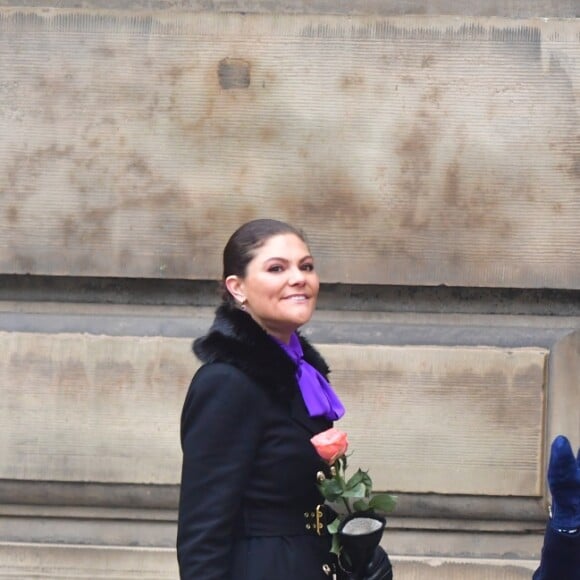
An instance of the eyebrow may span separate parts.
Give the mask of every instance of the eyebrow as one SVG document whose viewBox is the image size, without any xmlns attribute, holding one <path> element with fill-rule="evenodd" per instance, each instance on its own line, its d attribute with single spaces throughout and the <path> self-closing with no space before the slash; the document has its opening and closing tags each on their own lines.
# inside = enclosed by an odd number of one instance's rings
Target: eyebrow
<svg viewBox="0 0 580 580">
<path fill-rule="evenodd" d="M 290 260 L 280 257 L 269 257 L 271 258 L 267 258 L 264 262 L 265 263 L 272 261 L 281 261 L 287 264 Z M 311 255 L 306 255 L 299 260 L 300 263 L 313 258 Z"/>
</svg>

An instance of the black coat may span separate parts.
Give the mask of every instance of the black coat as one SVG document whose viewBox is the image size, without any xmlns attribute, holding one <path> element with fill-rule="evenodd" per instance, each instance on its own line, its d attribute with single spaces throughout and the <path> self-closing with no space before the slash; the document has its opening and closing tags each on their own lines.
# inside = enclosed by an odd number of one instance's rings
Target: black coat
<svg viewBox="0 0 580 580">
<path fill-rule="evenodd" d="M 313 435 L 331 427 L 332 423 L 326 419 L 309 417 L 295 378 L 295 364 L 277 344 L 243 311 L 222 304 L 217 311 L 214 323 L 207 335 L 195 341 L 193 350 L 204 364 L 193 378 L 184 404 L 181 427 L 183 462 L 179 510 L 177 548 L 181 580 L 326 580 L 322 565 L 331 561 L 329 536 L 319 536 L 306 529 L 305 513 L 312 513 L 316 505 L 323 502 L 316 485 L 316 472 L 327 469 L 309 441 Z M 326 376 L 329 371 L 327 365 L 314 348 L 301 336 L 305 359 Z"/>
</svg>

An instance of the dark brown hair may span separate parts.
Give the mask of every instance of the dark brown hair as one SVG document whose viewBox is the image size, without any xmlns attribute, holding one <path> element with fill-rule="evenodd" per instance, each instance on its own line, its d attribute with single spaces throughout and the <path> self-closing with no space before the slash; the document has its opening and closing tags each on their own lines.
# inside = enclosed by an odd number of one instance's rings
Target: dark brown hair
<svg viewBox="0 0 580 580">
<path fill-rule="evenodd" d="M 235 300 L 225 286 L 225 279 L 232 274 L 244 278 L 246 274 L 247 267 L 255 255 L 256 250 L 265 244 L 270 237 L 283 234 L 293 234 L 300 238 L 303 242 L 307 243 L 303 233 L 289 224 L 281 221 L 270 219 L 256 219 L 243 224 L 232 234 L 224 248 L 223 255 L 222 298 L 226 303 L 235 304 Z"/>
</svg>

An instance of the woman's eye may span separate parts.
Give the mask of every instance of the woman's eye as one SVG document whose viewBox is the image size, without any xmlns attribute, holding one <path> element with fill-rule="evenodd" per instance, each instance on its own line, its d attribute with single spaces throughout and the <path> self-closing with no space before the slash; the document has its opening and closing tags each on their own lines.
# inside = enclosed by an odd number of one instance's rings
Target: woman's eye
<svg viewBox="0 0 580 580">
<path fill-rule="evenodd" d="M 302 265 L 302 269 L 309 272 L 314 271 L 314 264 L 310 263 L 308 263 Z"/>
<path fill-rule="evenodd" d="M 283 271 L 283 267 L 280 265 L 273 265 L 268 268 L 268 272 L 274 272 L 274 273 Z"/>
</svg>

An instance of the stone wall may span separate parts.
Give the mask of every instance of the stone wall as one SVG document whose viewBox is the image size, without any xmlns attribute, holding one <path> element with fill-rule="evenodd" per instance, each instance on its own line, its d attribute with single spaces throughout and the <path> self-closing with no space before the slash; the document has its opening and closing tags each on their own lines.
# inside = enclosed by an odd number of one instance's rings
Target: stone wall
<svg viewBox="0 0 580 580">
<path fill-rule="evenodd" d="M 538 560 L 546 514 L 545 460 L 551 438 L 561 432 L 580 445 L 580 144 L 578 99 L 580 92 L 580 26 L 575 2 L 96 2 L 0 2 L 0 344 L 5 355 L 0 361 L 0 577 L 31 578 L 41 569 L 47 578 L 177 578 L 174 548 L 180 461 L 178 413 L 196 364 L 189 344 L 209 326 L 217 298 L 220 252 L 231 230 L 247 219 L 267 216 L 291 221 L 306 230 L 323 283 L 319 311 L 305 332 L 331 363 L 334 383 L 350 410 L 343 422 L 356 452 L 352 462 L 371 470 L 377 486 L 400 497 L 382 543 L 395 560 L 397 579 L 473 578 L 528 579 Z"/>
</svg>

